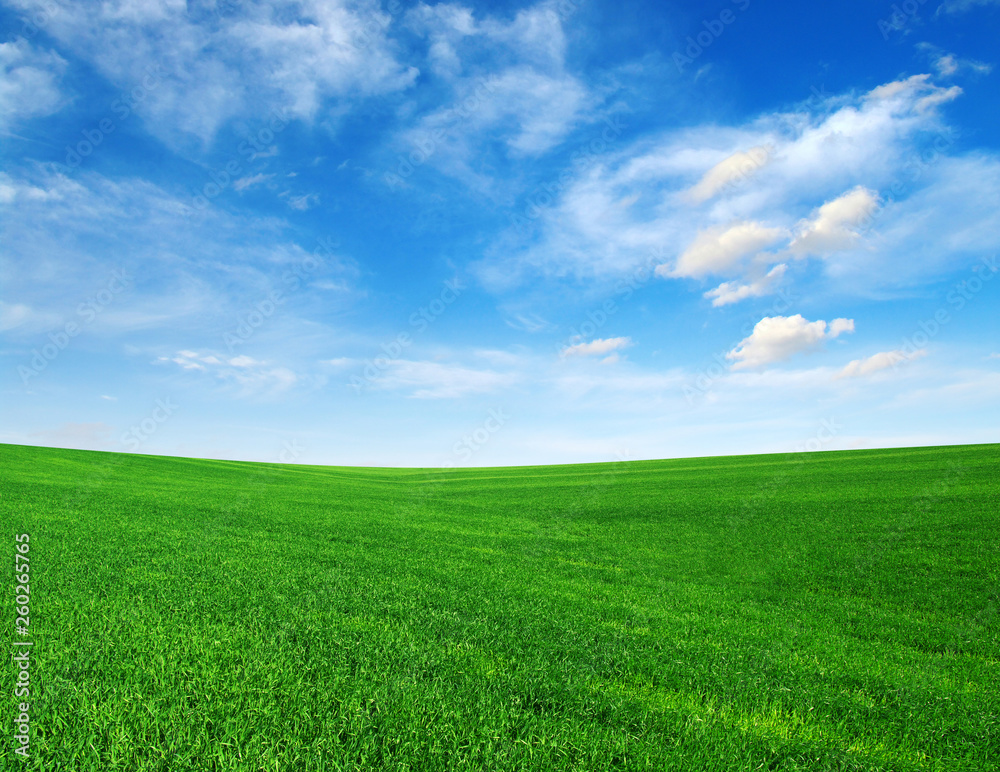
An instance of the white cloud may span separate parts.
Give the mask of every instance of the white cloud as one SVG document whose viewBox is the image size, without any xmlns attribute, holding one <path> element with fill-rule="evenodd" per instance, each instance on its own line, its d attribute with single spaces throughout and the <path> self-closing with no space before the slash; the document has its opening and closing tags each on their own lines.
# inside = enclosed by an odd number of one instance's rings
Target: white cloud
<svg viewBox="0 0 1000 772">
<path fill-rule="evenodd" d="M 125 177 L 113 181 L 94 172 L 79 170 L 71 177 L 54 172 L 51 167 L 27 164 L 15 173 L 0 176 L 5 234 L 4 279 L 6 294 L 24 308 L 3 309 L 2 321 L 9 322 L 18 337 L 72 320 L 85 323 L 87 339 L 95 342 L 109 335 L 130 334 L 151 329 L 169 330 L 172 334 L 191 333 L 186 339 L 199 340 L 207 328 L 234 331 L 239 323 L 273 289 L 288 290 L 282 274 L 305 265 L 319 245 L 306 241 L 301 245 L 288 241 L 287 223 L 277 218 L 234 214 L 217 207 L 195 213 L 166 191 L 144 180 Z M 355 274 L 351 261 L 327 251 L 320 254 L 321 263 L 313 262 L 296 291 L 297 300 L 270 318 L 258 335 L 278 334 L 282 325 L 294 325 L 315 309 L 316 283 L 338 280 L 342 291 L 353 287 Z M 123 270 L 133 279 L 125 289 L 116 281 L 112 298 L 93 316 L 83 320 L 76 309 L 107 286 L 115 271 Z M 324 309 L 344 306 L 355 298 L 353 290 L 324 295 Z"/>
<path fill-rule="evenodd" d="M 508 158 L 540 155 L 560 143 L 599 101 L 582 80 L 569 72 L 566 62 L 567 43 L 562 20 L 553 3 L 544 2 L 519 10 L 511 21 L 490 16 L 477 20 L 470 9 L 457 5 L 419 5 L 406 15 L 408 26 L 427 39 L 429 68 L 450 95 L 445 104 L 419 116 L 397 136 L 390 165 L 401 178 L 388 177 L 394 187 L 407 175 L 402 160 L 412 155 L 479 191 L 488 191 L 494 184 L 489 160 L 497 144 Z"/>
<path fill-rule="evenodd" d="M 799 224 L 798 233 L 789 248 L 792 253 L 800 256 L 809 254 L 822 255 L 851 248 L 857 243 L 860 237 L 854 229 L 860 226 L 864 221 L 876 208 L 879 198 L 877 193 L 862 186 L 858 187 L 821 206 L 810 219 Z"/>
<path fill-rule="evenodd" d="M 941 55 L 935 60 L 934 65 L 940 76 L 947 77 L 954 74 L 958 71 L 958 64 L 955 55 Z"/>
<path fill-rule="evenodd" d="M 869 357 L 851 361 L 834 378 L 860 377 L 889 368 L 895 368 L 898 364 L 918 358 L 926 355 L 926 348 L 913 351 L 896 350 L 877 353 Z"/>
<path fill-rule="evenodd" d="M 290 208 L 300 211 L 305 211 L 319 203 L 319 195 L 310 193 L 304 195 L 287 197 L 287 203 Z"/>
<path fill-rule="evenodd" d="M 1000 5 L 1000 0 L 946 0 L 938 9 L 937 13 L 960 13 L 968 11 L 973 8 L 983 6 Z"/>
<path fill-rule="evenodd" d="M 23 38 L 12 42 L 0 43 L 0 128 L 5 129 L 18 122 L 31 118 L 49 115 L 59 110 L 67 102 L 60 89 L 60 81 L 68 63 L 55 53 L 39 51 Z"/>
<path fill-rule="evenodd" d="M 992 65 L 974 60 L 962 58 L 935 45 L 927 42 L 917 43 L 917 49 L 924 53 L 940 77 L 948 78 L 962 71 L 969 71 L 979 74 L 987 74 L 992 71 Z"/>
<path fill-rule="evenodd" d="M 583 342 L 568 346 L 562 350 L 561 356 L 565 357 L 582 356 L 592 356 L 607 355 L 612 352 L 616 352 L 631 345 L 632 341 L 630 337 L 614 337 L 616 338 L 598 339 L 585 343 Z"/>
<path fill-rule="evenodd" d="M 243 177 L 236 179 L 233 183 L 233 188 L 239 192 L 253 187 L 265 182 L 274 177 L 274 174 L 269 174 L 259 173 L 257 174 Z"/>
<path fill-rule="evenodd" d="M 431 71 L 442 77 L 457 77 L 462 73 L 463 64 L 457 49 L 461 46 L 464 38 L 475 35 L 478 28 L 470 8 L 448 3 L 440 3 L 432 6 L 421 2 L 407 14 L 407 23 L 414 31 L 427 36 L 429 42 L 428 57 Z"/>
<path fill-rule="evenodd" d="M 283 366 L 276 366 L 246 355 L 227 357 L 210 353 L 201 353 L 189 350 L 182 350 L 171 356 L 159 356 L 156 361 L 160 363 L 172 362 L 185 371 L 198 372 L 212 378 L 224 387 L 233 391 L 237 396 L 246 398 L 278 396 L 297 384 L 300 379 L 293 370 Z"/>
<path fill-rule="evenodd" d="M 680 256 L 673 271 L 666 263 L 656 267 L 657 276 L 693 277 L 730 272 L 745 257 L 772 245 L 787 235 L 781 228 L 770 228 L 756 222 L 742 222 L 728 226 L 714 226 L 698 233 L 695 239 Z"/>
<path fill-rule="evenodd" d="M 520 314 L 522 313 L 515 313 L 510 317 L 505 319 L 505 323 L 514 329 L 532 333 L 543 331 L 551 328 L 552 324 L 540 316 L 534 313 Z"/>
<path fill-rule="evenodd" d="M 774 148 L 770 146 L 758 146 L 748 150 L 735 153 L 722 160 L 705 173 L 699 182 L 688 191 L 688 196 L 693 203 L 700 203 L 713 197 L 723 190 L 748 177 L 768 163 Z"/>
<path fill-rule="evenodd" d="M 930 139 L 950 136 L 935 106 L 958 96 L 959 91 L 934 84 L 929 75 L 917 75 L 881 85 L 865 94 L 832 95 L 788 111 L 762 115 L 739 126 L 702 125 L 641 138 L 570 165 L 564 171 L 550 205 L 532 210 L 531 202 L 539 196 L 526 195 L 517 212 L 529 227 L 513 227 L 498 240 L 476 268 L 485 285 L 500 288 L 529 280 L 532 275 L 594 277 L 628 274 L 655 258 L 663 277 L 698 276 L 726 270 L 747 285 L 756 278 L 743 270 L 762 268 L 757 260 L 748 265 L 742 261 L 759 243 L 741 247 L 738 230 L 730 234 L 731 248 L 717 239 L 735 223 L 748 224 L 741 235 L 780 230 L 797 241 L 798 254 L 861 247 L 852 225 L 878 192 L 904 180 L 908 199 L 933 181 L 929 172 L 914 181 L 911 166 Z M 767 160 L 751 173 L 733 179 L 731 173 L 749 149 L 768 148 Z M 882 240 L 868 262 L 900 264 L 895 244 Z M 940 169 L 949 158 L 946 147 L 933 166 Z M 948 229 L 941 229 L 932 238 L 945 238 Z M 912 213 L 916 221 L 931 213 Z M 961 196 L 973 204 L 971 191 Z"/>
<path fill-rule="evenodd" d="M 229 4 L 226 14 L 212 15 L 197 5 L 175 0 L 154 3 L 116 2 L 82 4 L 69 0 L 11 0 L 14 7 L 29 14 L 47 11 L 46 31 L 122 90 L 142 89 L 145 96 L 137 109 L 151 132 L 175 148 L 193 137 L 207 144 L 223 124 L 235 117 L 255 118 L 266 124 L 272 110 L 286 111 L 290 117 L 310 121 L 317 117 L 330 99 L 340 98 L 339 111 L 348 107 L 347 100 L 404 89 L 412 84 L 418 72 L 399 63 L 386 34 L 394 20 L 373 0 L 311 0 Z"/>
<path fill-rule="evenodd" d="M 473 394 L 491 393 L 509 387 L 519 379 L 515 373 L 500 373 L 490 369 L 478 369 L 457 365 L 426 361 L 393 360 L 383 375 L 374 381 L 374 388 L 385 390 L 409 390 L 411 397 L 421 399 L 446 399 L 463 397 Z"/>
<path fill-rule="evenodd" d="M 37 331 L 53 327 L 58 323 L 60 317 L 56 314 L 40 312 L 23 303 L 7 303 L 0 300 L 0 331 L 6 331 L 21 328 L 27 330 Z"/>
<path fill-rule="evenodd" d="M 785 264 L 777 264 L 766 275 L 761 278 L 746 284 L 741 284 L 737 282 L 724 282 L 716 288 L 705 293 L 704 297 L 713 299 L 712 307 L 718 307 L 734 303 L 749 297 L 757 297 L 767 294 L 776 282 L 783 277 L 787 267 Z"/>
<path fill-rule="evenodd" d="M 854 320 L 841 318 L 835 319 L 828 325 L 826 321 L 821 320 L 810 322 L 797 313 L 790 317 L 766 317 L 756 324 L 752 333 L 735 348 L 726 354 L 726 358 L 734 361 L 733 370 L 758 367 L 786 360 L 799 353 L 814 349 L 824 341 L 835 338 L 843 332 L 854 332 Z"/>
</svg>

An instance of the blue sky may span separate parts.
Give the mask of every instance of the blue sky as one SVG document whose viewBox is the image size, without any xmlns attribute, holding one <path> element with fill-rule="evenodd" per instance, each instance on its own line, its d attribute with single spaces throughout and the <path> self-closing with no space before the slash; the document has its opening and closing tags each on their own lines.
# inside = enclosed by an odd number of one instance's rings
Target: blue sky
<svg viewBox="0 0 1000 772">
<path fill-rule="evenodd" d="M 406 466 L 514 465 L 996 441 L 1000 413 L 1000 139 L 996 56 L 1000 1 L 976 0 L 791 4 L 746 0 L 679 4 L 574 0 L 532 3 L 301 2 L 4 0 L 0 103 L 3 284 L 0 308 L 4 442 L 173 455 L 322 464 Z"/>
</svg>

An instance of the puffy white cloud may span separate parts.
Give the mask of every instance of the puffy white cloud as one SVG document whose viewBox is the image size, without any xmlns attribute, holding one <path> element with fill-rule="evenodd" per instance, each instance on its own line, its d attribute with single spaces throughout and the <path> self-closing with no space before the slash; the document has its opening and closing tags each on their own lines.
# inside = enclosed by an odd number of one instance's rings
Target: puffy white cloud
<svg viewBox="0 0 1000 772">
<path fill-rule="evenodd" d="M 925 73 L 882 85 L 865 94 L 828 95 L 785 111 L 762 115 L 739 126 L 703 125 L 640 138 L 567 166 L 547 205 L 531 208 L 541 191 L 527 195 L 519 214 L 529 227 L 512 226 L 476 268 L 485 284 L 502 288 L 535 275 L 593 277 L 630 273 L 656 257 L 660 277 L 702 276 L 722 269 L 748 286 L 755 278 L 741 269 L 761 267 L 757 261 L 745 263 L 736 230 L 731 249 L 717 239 L 734 223 L 755 223 L 759 229 L 783 230 L 790 241 L 798 235 L 795 255 L 828 254 L 839 249 L 826 271 L 862 244 L 854 225 L 880 191 L 904 181 L 908 200 L 933 185 L 936 171 L 960 160 L 949 155 L 947 141 L 929 170 L 915 181 L 909 168 L 932 134 L 947 138 L 948 131 L 935 107 L 958 96 L 959 91 L 937 85 Z M 970 215 L 958 219 L 981 233 L 992 232 L 979 214 L 981 197 L 974 189 L 993 186 L 989 171 L 993 159 L 969 177 L 969 192 L 959 195 Z M 877 232 L 866 240 L 868 266 L 898 264 L 901 245 Z M 733 176 L 752 149 L 768 149 L 767 161 L 750 174 Z M 915 223 L 937 215 L 935 211 L 913 211 L 906 216 Z M 935 229 L 930 240 L 946 239 L 948 228 Z M 876 228 L 891 219 L 883 211 Z"/>
<path fill-rule="evenodd" d="M 705 293 L 704 297 L 713 299 L 712 306 L 718 307 L 734 303 L 749 297 L 757 297 L 767 294 L 775 283 L 783 277 L 787 267 L 785 264 L 777 264 L 765 276 L 744 285 L 737 282 L 724 282 L 716 288 Z"/>
<path fill-rule="evenodd" d="M 632 345 L 631 337 L 617 337 L 604 339 L 596 339 L 589 342 L 583 342 L 568 346 L 562 350 L 561 356 L 565 357 L 584 356 L 596 356 L 607 355 Z"/>
<path fill-rule="evenodd" d="M 858 187 L 822 205 L 811 218 L 800 223 L 797 235 L 789 247 L 791 252 L 800 256 L 809 254 L 822 255 L 851 248 L 858 242 L 860 237 L 854 229 L 860 226 L 875 209 L 879 200 L 878 194 L 862 186 Z"/>
<path fill-rule="evenodd" d="M 729 156 L 708 170 L 698 183 L 689 190 L 687 195 L 692 202 L 700 203 L 714 196 L 725 189 L 746 178 L 768 163 L 774 150 L 773 146 L 758 146 L 745 151 L 740 151 Z"/>
<path fill-rule="evenodd" d="M 67 65 L 66 61 L 53 52 L 42 52 L 22 38 L 13 42 L 0 43 L 0 127 L 5 129 L 16 123 L 30 118 L 48 115 L 58 111 L 66 100 L 61 92 L 59 83 Z"/>
<path fill-rule="evenodd" d="M 908 352 L 901 349 L 877 353 L 869 357 L 852 361 L 841 370 L 834 378 L 840 378 L 865 376 L 891 367 L 895 368 L 898 364 L 918 358 L 926 355 L 926 348 Z"/>
<path fill-rule="evenodd" d="M 780 228 L 769 228 L 757 222 L 742 222 L 728 226 L 714 226 L 699 232 L 695 239 L 679 257 L 675 268 L 671 270 L 668 264 L 657 266 L 656 271 L 657 276 L 696 277 L 713 273 L 717 274 L 731 271 L 742 259 L 767 247 L 786 237 L 786 232 Z"/>
<path fill-rule="evenodd" d="M 811 322 L 797 314 L 789 317 L 777 316 L 764 318 L 756 324 L 751 335 L 741 341 L 738 346 L 726 354 L 726 358 L 734 361 L 733 370 L 752 368 L 786 360 L 799 353 L 814 349 L 826 340 L 835 338 L 844 332 L 854 332 L 854 320 L 841 318 L 835 319 L 828 325 L 826 321 L 820 320 Z"/>
</svg>

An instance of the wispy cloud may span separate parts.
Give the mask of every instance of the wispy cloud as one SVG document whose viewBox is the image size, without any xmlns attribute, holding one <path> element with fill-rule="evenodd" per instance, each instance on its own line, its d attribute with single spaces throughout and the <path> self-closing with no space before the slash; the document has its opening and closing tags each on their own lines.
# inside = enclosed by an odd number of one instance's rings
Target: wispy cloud
<svg viewBox="0 0 1000 772">
<path fill-rule="evenodd" d="M 927 352 L 926 348 L 912 351 L 896 350 L 877 353 L 864 359 L 853 360 L 834 377 L 839 378 L 850 378 L 866 376 L 890 368 L 895 368 L 902 363 L 925 356 Z"/>
<path fill-rule="evenodd" d="M 565 347 L 561 352 L 561 356 L 566 357 L 606 356 L 632 345 L 631 337 L 624 336 L 604 339 L 597 339 L 587 342 L 581 342 Z"/>
<path fill-rule="evenodd" d="M 408 396 L 419 399 L 454 399 L 476 394 L 494 393 L 510 387 L 519 380 L 519 374 L 512 372 L 498 372 L 492 369 L 473 368 L 468 366 L 428 361 L 394 360 L 386 371 L 375 383 L 375 388 L 382 390 L 401 390 L 407 392 Z"/>
<path fill-rule="evenodd" d="M 939 6 L 937 13 L 942 13 L 955 14 L 964 13 L 978 7 L 984 7 L 1000 5 L 1000 0 L 947 0 Z"/>
<path fill-rule="evenodd" d="M 233 389 L 233 393 L 239 397 L 266 397 L 271 398 L 281 395 L 297 384 L 300 379 L 290 368 L 255 359 L 247 355 L 228 357 L 218 353 L 207 353 L 188 350 L 182 350 L 173 355 L 158 357 L 156 361 L 161 364 L 173 364 L 190 373 L 200 373 L 210 377 L 216 382 Z"/>
<path fill-rule="evenodd" d="M 266 182 L 274 177 L 274 174 L 269 174 L 260 173 L 243 177 L 234 180 L 233 187 L 236 191 L 241 192 Z"/>
<path fill-rule="evenodd" d="M 12 0 L 11 6 L 29 14 L 46 12 L 49 18 L 45 31 L 86 61 L 119 88 L 128 92 L 145 87 L 142 114 L 149 131 L 174 147 L 183 146 L 185 137 L 209 143 L 222 125 L 234 118 L 266 117 L 271 110 L 285 110 L 292 117 L 311 122 L 321 113 L 328 100 L 348 94 L 362 96 L 401 90 L 412 84 L 418 71 L 399 62 L 386 35 L 394 20 L 373 0 L 306 0 L 300 3 L 229 4 L 223 17 L 214 16 L 201 7 L 175 2 L 153 4 L 109 3 L 86 7 L 70 0 Z M 149 72 L 160 72 L 155 87 L 150 88 Z"/>
<path fill-rule="evenodd" d="M 114 270 L 125 269 L 135 277 L 134 285 L 108 303 L 97 303 L 87 335 L 172 327 L 204 334 L 205 328 L 235 326 L 275 289 L 288 293 L 294 285 L 299 288 L 299 310 L 310 279 L 338 280 L 342 289 L 350 289 L 355 273 L 350 261 L 326 251 L 321 263 L 311 256 L 317 244 L 290 242 L 283 222 L 277 218 L 232 214 L 218 208 L 191 217 L 185 203 L 156 185 L 142 179 L 122 177 L 113 180 L 93 172 L 78 172 L 73 178 L 44 167 L 31 165 L 0 177 L 4 200 L 7 249 L 6 286 L 20 300 L 0 308 L 3 323 L 22 336 L 76 315 L 76 309 L 101 290 Z M 341 302 L 348 302 L 350 292 L 341 292 Z"/>
<path fill-rule="evenodd" d="M 470 8 L 458 5 L 419 5 L 407 14 L 407 25 L 426 39 L 428 68 L 446 97 L 445 103 L 421 114 L 398 134 L 387 178 L 392 184 L 403 183 L 413 166 L 425 163 L 481 191 L 488 191 L 494 183 L 488 172 L 484 174 L 477 158 L 489 157 L 499 136 L 507 158 L 537 157 L 557 145 L 602 99 L 567 67 L 567 43 L 563 18 L 556 3 L 543 2 L 518 11 L 510 21 L 488 15 L 478 18 Z"/>
<path fill-rule="evenodd" d="M 40 50 L 24 39 L 20 38 L 12 42 L 0 43 L 0 129 L 7 129 L 19 122 L 30 118 L 49 115 L 59 110 L 68 100 L 61 87 L 61 80 L 67 66 L 67 61 L 54 52 Z"/>
</svg>

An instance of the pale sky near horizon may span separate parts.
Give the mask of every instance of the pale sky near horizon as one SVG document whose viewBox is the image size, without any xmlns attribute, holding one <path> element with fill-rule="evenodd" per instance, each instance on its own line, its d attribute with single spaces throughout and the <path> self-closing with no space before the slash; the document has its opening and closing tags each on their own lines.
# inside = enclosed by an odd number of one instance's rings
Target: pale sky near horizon
<svg viewBox="0 0 1000 772">
<path fill-rule="evenodd" d="M 558 0 L 512 3 L 143 1 L 1 0 L 0 310 L 1 442 L 214 458 L 373 466 L 509 465 L 998 441 L 1000 376 L 1000 142 L 996 42 L 1000 37 L 1000 1 L 776 3 L 753 0 L 671 3 Z"/>
</svg>

